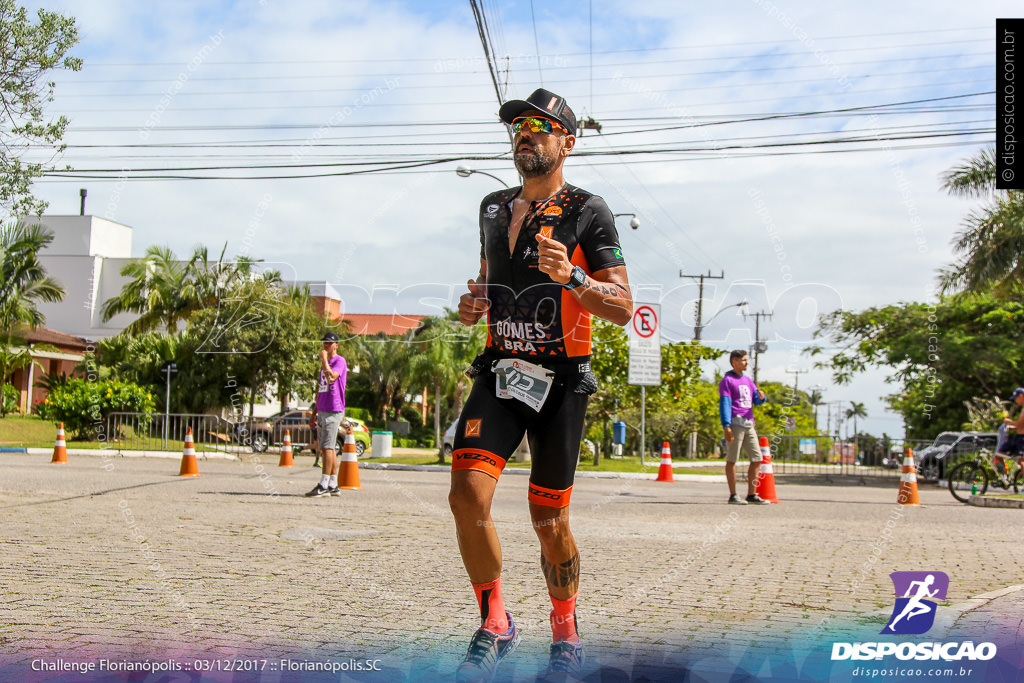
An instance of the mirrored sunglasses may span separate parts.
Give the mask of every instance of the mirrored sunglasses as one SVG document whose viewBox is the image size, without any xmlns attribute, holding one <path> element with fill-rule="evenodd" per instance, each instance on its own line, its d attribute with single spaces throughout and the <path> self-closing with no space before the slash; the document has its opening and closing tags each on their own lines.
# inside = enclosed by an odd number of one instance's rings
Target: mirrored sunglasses
<svg viewBox="0 0 1024 683">
<path fill-rule="evenodd" d="M 552 133 L 554 129 L 565 130 L 561 124 L 553 120 L 541 117 L 520 117 L 513 120 L 511 127 L 514 134 L 518 134 L 524 127 L 528 127 L 531 133 Z"/>
</svg>

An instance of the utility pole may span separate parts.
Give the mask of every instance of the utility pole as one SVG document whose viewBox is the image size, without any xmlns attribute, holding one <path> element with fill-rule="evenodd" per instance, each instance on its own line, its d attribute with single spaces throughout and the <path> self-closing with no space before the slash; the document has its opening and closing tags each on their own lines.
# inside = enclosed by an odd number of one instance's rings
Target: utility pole
<svg viewBox="0 0 1024 683">
<path fill-rule="evenodd" d="M 774 317 L 772 313 L 761 312 L 750 314 L 749 317 L 755 317 L 755 338 L 753 348 L 754 361 L 753 370 L 753 379 L 756 385 L 758 374 L 758 357 L 759 353 L 763 352 L 767 349 L 767 345 L 760 339 L 759 332 L 760 318 L 769 318 Z M 745 319 L 748 314 L 744 314 Z"/>
<path fill-rule="evenodd" d="M 794 374 L 794 400 L 797 394 L 798 386 L 798 378 L 799 374 L 805 374 L 809 372 L 809 370 L 786 370 L 785 372 L 788 374 Z"/>
<path fill-rule="evenodd" d="M 699 293 L 697 307 L 695 326 L 695 335 L 694 339 L 699 342 L 701 340 L 702 324 L 702 307 L 704 279 L 724 279 L 724 271 L 720 271 L 720 276 L 713 276 L 709 268 L 708 274 L 686 274 L 680 270 L 680 277 L 697 278 L 699 281 Z"/>
</svg>

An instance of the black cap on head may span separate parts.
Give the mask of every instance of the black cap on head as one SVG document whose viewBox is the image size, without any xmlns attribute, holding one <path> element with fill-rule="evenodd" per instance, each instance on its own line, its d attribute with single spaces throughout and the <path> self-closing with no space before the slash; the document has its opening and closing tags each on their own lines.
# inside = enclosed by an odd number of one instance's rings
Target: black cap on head
<svg viewBox="0 0 1024 683">
<path fill-rule="evenodd" d="M 1024 387 L 1019 387 L 1014 390 L 1010 400 L 1015 400 L 1017 396 L 1024 394 Z"/>
<path fill-rule="evenodd" d="M 324 342 L 330 342 L 335 343 L 339 342 L 339 338 L 337 334 L 333 332 L 326 332 L 321 340 Z"/>
<path fill-rule="evenodd" d="M 569 134 L 576 135 L 576 117 L 564 98 L 549 91 L 541 88 L 536 90 L 525 100 L 511 100 L 504 103 L 499 110 L 499 116 L 504 123 L 511 124 L 514 119 L 522 115 L 525 111 L 533 109 L 542 112 L 563 125 Z"/>
</svg>

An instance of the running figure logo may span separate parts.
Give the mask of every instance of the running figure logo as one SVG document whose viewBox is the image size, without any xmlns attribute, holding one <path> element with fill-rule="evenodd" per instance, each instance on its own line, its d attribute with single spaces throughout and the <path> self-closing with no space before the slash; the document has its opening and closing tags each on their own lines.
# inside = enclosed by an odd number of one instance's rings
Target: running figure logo
<svg viewBox="0 0 1024 683">
<path fill-rule="evenodd" d="M 939 571 L 918 571 L 914 572 L 893 572 L 890 576 L 894 585 L 896 598 L 891 618 L 887 626 L 880 632 L 884 634 L 922 634 L 929 630 L 933 625 L 937 608 L 937 602 L 945 600 L 949 584 L 949 575 Z"/>
</svg>

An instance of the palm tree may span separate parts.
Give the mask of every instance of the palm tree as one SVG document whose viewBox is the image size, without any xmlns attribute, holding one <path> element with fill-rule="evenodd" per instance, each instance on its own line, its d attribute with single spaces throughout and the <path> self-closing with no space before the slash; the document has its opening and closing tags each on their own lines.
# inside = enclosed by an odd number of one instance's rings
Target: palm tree
<svg viewBox="0 0 1024 683">
<path fill-rule="evenodd" d="M 0 414 L 3 414 L 2 399 L 7 377 L 10 373 L 33 362 L 27 349 L 15 350 L 15 341 L 26 325 L 34 329 L 45 322 L 45 318 L 36 307 L 39 302 L 57 302 L 63 300 L 64 288 L 58 281 L 48 275 L 38 259 L 38 252 L 52 241 L 54 235 L 40 225 L 12 224 L 0 229 L 0 334 L 4 340 L 0 348 Z"/>
<path fill-rule="evenodd" d="M 963 227 L 956 236 L 952 247 L 959 258 L 956 262 L 940 270 L 939 278 L 940 292 L 944 294 L 960 291 L 980 292 L 990 290 L 1001 296 L 1019 293 L 1024 272 L 1024 198 L 1024 192 L 1015 190 L 996 190 L 996 163 L 994 147 L 988 147 L 943 175 L 943 188 L 952 196 L 974 198 L 989 196 L 990 200 L 988 204 L 969 213 L 963 222 Z"/>
<path fill-rule="evenodd" d="M 122 268 L 120 274 L 131 279 L 122 289 L 119 295 L 106 301 L 101 308 L 104 323 L 120 313 L 134 313 L 140 316 L 125 328 L 126 333 L 134 336 L 164 327 L 169 333 L 176 334 L 179 324 L 188 318 L 189 306 L 182 296 L 185 280 L 185 268 L 169 248 L 154 245 L 147 248 L 143 258 L 131 261 Z"/>
<path fill-rule="evenodd" d="M 818 407 L 825 404 L 823 393 L 820 389 L 812 389 L 808 399 L 809 404 L 813 407 L 814 413 L 814 422 L 815 432 L 818 432 Z"/>
<path fill-rule="evenodd" d="M 856 440 L 858 432 L 857 427 L 857 417 L 865 418 L 868 417 L 864 403 L 855 402 L 851 401 L 851 407 L 845 411 L 845 418 L 854 420 L 853 421 L 854 440 Z"/>
<path fill-rule="evenodd" d="M 414 351 L 409 339 L 403 336 L 390 337 L 382 334 L 371 337 L 362 335 L 356 339 L 354 344 L 355 360 L 360 367 L 360 373 L 366 377 L 376 397 L 381 419 L 386 423 L 389 409 L 394 408 L 397 415 L 404 401 L 408 367 Z"/>
<path fill-rule="evenodd" d="M 188 321 L 192 314 L 199 310 L 217 307 L 225 293 L 238 291 L 236 287 L 257 280 L 267 283 L 280 283 L 280 274 L 273 270 L 258 275 L 253 268 L 259 261 L 244 257 L 234 261 L 225 261 L 226 244 L 215 264 L 210 262 L 207 247 L 197 246 L 187 264 L 180 261 L 168 247 L 149 246 L 142 259 L 131 261 L 122 268 L 121 275 L 131 279 L 117 296 L 106 301 L 101 310 L 105 322 L 122 313 L 134 313 L 140 316 L 124 329 L 130 335 L 142 334 L 162 327 L 172 334 L 177 334 L 179 325 Z"/>
<path fill-rule="evenodd" d="M 460 323 L 444 318 L 429 318 L 424 321 L 424 326 L 416 340 L 420 352 L 411 359 L 409 370 L 411 381 L 424 384 L 434 389 L 434 423 L 435 443 L 438 447 L 440 463 L 444 464 L 444 452 L 441 439 L 441 420 L 442 396 L 448 396 L 462 384 L 465 379 L 464 371 L 468 365 L 455 338 L 456 333 L 452 328 Z"/>
</svg>

